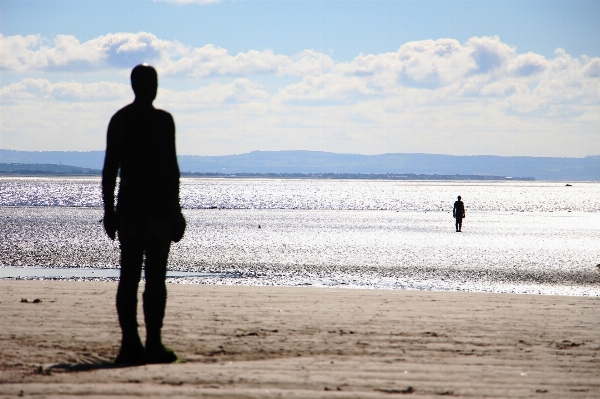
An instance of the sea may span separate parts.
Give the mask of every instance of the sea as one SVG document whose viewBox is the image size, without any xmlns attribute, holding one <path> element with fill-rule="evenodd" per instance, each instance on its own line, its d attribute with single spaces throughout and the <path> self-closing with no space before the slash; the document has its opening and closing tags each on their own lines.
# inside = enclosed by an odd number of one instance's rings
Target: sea
<svg viewBox="0 0 600 399">
<path fill-rule="evenodd" d="M 187 227 L 184 238 L 171 247 L 168 279 L 170 283 L 272 286 L 300 286 L 511 293 L 592 296 L 600 296 L 600 182 L 573 182 L 569 187 L 563 182 L 531 181 L 397 181 L 304 179 L 181 178 L 180 196 Z M 0 177 L 0 279 L 114 280 L 119 277 L 119 242 L 108 239 L 103 231 L 100 179 L 95 177 Z M 462 232 L 456 233 L 451 209 L 458 195 L 462 196 L 466 209 Z"/>
</svg>

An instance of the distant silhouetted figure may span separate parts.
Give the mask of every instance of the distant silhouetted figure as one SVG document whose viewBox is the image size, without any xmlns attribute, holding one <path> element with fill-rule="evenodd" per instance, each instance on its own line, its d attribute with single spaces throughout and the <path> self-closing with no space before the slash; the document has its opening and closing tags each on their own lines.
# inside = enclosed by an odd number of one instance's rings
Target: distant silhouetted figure
<svg viewBox="0 0 600 399">
<path fill-rule="evenodd" d="M 169 113 L 154 108 L 152 103 L 156 96 L 158 84 L 157 74 L 154 68 L 145 64 L 136 66 L 131 72 L 131 84 L 136 97 L 133 102 L 120 110 L 113 116 L 108 126 L 106 151 L 102 177 L 102 188 L 104 207 L 104 228 L 108 236 L 114 240 L 117 232 L 121 251 L 121 268 L 116 300 L 116 304 L 122 335 L 121 349 L 114 363 L 121 364 L 170 363 L 177 359 L 176 354 L 162 344 L 161 331 L 165 311 L 167 292 L 165 283 L 167 262 L 171 241 L 178 242 L 183 236 L 185 225 L 179 202 L 179 170 L 176 157 L 174 120 Z M 137 315 L 137 294 L 143 262 L 145 269 L 146 286 L 143 295 L 143 306 L 146 329 L 146 346 L 142 345 L 138 332 Z M 116 210 L 114 206 L 114 194 L 116 179 L 120 168 L 120 180 Z"/>
<path fill-rule="evenodd" d="M 465 209 L 464 204 L 461 200 L 461 196 L 458 196 L 457 201 L 455 201 L 453 211 L 453 216 L 455 219 L 456 232 L 461 232 L 462 230 L 462 221 L 464 217 L 465 219 Z"/>
</svg>

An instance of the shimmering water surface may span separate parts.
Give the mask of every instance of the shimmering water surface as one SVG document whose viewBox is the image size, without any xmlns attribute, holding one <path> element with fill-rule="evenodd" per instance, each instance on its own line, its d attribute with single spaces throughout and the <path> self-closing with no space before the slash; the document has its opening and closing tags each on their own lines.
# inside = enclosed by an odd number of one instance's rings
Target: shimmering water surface
<svg viewBox="0 0 600 399">
<path fill-rule="evenodd" d="M 188 226 L 184 240 L 172 246 L 169 267 L 172 272 L 212 273 L 198 276 L 174 277 L 173 281 L 185 283 L 340 286 L 347 287 L 448 290 L 586 295 L 600 295 L 600 183 L 575 183 L 571 188 L 556 182 L 426 182 L 228 179 L 182 179 L 181 197 Z M 0 266 L 91 268 L 118 268 L 118 245 L 102 234 L 99 179 L 29 178 L 0 178 Z M 454 233 L 451 205 L 460 193 L 468 209 L 462 233 Z"/>
<path fill-rule="evenodd" d="M 119 269 L 112 268 L 56 267 L 51 268 L 46 267 L 0 266 L 0 278 L 49 278 L 53 279 L 96 278 L 102 278 L 115 279 L 119 277 Z M 221 274 L 187 272 L 167 271 L 167 278 L 211 277 L 221 277 Z M 142 277 L 144 277 L 144 273 L 142 270 Z"/>
</svg>

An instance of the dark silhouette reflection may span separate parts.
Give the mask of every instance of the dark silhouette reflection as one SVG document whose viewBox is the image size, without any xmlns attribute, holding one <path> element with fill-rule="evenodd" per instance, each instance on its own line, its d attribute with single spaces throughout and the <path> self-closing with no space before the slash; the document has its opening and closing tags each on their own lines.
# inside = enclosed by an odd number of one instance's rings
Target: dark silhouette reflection
<svg viewBox="0 0 600 399">
<path fill-rule="evenodd" d="M 464 217 L 465 219 L 465 209 L 464 204 L 461 200 L 461 196 L 456 197 L 458 200 L 454 202 L 453 213 L 453 217 L 455 218 L 455 222 L 456 232 L 461 232 L 462 230 L 462 221 Z"/>
<path fill-rule="evenodd" d="M 134 102 L 119 110 L 112 118 L 108 126 L 106 151 L 102 177 L 102 188 L 105 214 L 103 220 L 106 233 L 114 241 L 117 231 L 121 252 L 121 269 L 116 301 L 119 321 L 122 332 L 121 348 L 115 364 L 169 363 L 177 360 L 176 355 L 162 344 L 161 331 L 165 310 L 167 292 L 165 283 L 167 262 L 171 241 L 177 242 L 182 238 L 185 228 L 185 222 L 179 205 L 179 170 L 176 157 L 174 120 L 169 113 L 153 107 L 152 103 L 156 96 L 158 84 L 157 74 L 154 68 L 145 64 L 136 66 L 131 72 L 131 82 L 135 97 Z M 143 295 L 143 306 L 146 329 L 146 344 L 144 349 L 139 336 L 136 311 L 137 307 L 137 293 L 143 262 L 145 269 L 146 286 Z M 120 180 L 116 210 L 114 206 L 114 194 L 116 178 L 120 169 Z"/>
</svg>

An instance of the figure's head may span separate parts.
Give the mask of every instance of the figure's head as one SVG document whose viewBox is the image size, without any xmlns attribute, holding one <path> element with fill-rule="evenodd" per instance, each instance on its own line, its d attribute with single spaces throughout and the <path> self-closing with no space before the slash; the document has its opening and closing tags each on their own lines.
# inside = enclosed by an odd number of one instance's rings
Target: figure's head
<svg viewBox="0 0 600 399">
<path fill-rule="evenodd" d="M 457 197 L 459 201 L 461 200 L 461 196 L 459 196 Z"/>
<path fill-rule="evenodd" d="M 158 85 L 158 79 L 156 70 L 151 66 L 147 64 L 140 64 L 133 68 L 131 75 L 131 84 L 137 100 L 138 99 L 152 102 L 156 97 Z"/>
</svg>

